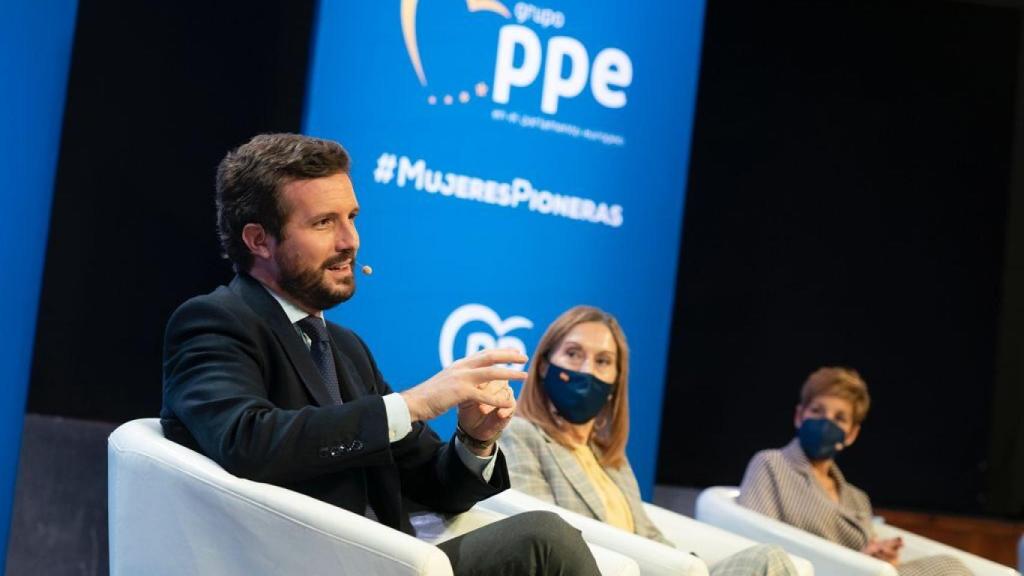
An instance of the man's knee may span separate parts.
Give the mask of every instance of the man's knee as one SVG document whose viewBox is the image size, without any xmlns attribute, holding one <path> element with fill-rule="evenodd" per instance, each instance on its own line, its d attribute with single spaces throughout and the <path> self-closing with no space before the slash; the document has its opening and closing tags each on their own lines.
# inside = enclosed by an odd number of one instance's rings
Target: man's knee
<svg viewBox="0 0 1024 576">
<path fill-rule="evenodd" d="M 530 511 L 513 516 L 510 520 L 514 521 L 516 525 L 515 533 L 531 544 L 536 544 L 561 547 L 561 546 L 577 544 L 584 545 L 580 531 L 572 526 L 555 513 L 546 511 Z"/>
<path fill-rule="evenodd" d="M 545 574 L 557 574 L 566 576 L 583 575 L 592 576 L 599 573 L 595 560 L 580 531 L 568 523 L 555 513 L 543 511 L 533 511 L 513 516 L 516 520 L 517 536 L 512 546 L 516 548 L 519 556 L 533 558 L 537 566 L 542 566 Z"/>
</svg>

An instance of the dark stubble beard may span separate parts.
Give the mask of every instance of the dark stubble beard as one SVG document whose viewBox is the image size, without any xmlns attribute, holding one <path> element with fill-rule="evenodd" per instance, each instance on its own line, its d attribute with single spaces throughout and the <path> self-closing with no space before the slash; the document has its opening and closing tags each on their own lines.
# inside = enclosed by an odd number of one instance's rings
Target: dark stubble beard
<svg viewBox="0 0 1024 576">
<path fill-rule="evenodd" d="M 287 257 L 275 256 L 280 275 L 278 283 L 284 292 L 308 308 L 315 310 L 326 310 L 348 300 L 355 293 L 354 250 L 346 250 L 330 258 L 316 268 L 303 268 Z M 329 267 L 339 264 L 347 260 L 351 261 L 352 274 L 343 282 L 348 289 L 339 291 L 328 285 L 325 275 Z"/>
</svg>

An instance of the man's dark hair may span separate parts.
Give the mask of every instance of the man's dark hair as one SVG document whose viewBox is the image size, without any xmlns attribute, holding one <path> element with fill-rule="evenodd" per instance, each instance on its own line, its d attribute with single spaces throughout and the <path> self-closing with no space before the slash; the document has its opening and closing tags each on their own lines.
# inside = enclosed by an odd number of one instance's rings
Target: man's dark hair
<svg viewBox="0 0 1024 576">
<path fill-rule="evenodd" d="M 231 260 L 236 271 L 249 271 L 253 263 L 253 257 L 242 239 L 242 230 L 247 223 L 259 224 L 276 239 L 282 240 L 282 228 L 288 216 L 287 209 L 280 200 L 280 189 L 291 181 L 324 177 L 349 172 L 349 155 L 337 142 L 300 135 L 283 133 L 257 135 L 248 142 L 228 153 L 218 166 L 216 181 L 216 198 L 218 234 L 225 258 Z"/>
</svg>

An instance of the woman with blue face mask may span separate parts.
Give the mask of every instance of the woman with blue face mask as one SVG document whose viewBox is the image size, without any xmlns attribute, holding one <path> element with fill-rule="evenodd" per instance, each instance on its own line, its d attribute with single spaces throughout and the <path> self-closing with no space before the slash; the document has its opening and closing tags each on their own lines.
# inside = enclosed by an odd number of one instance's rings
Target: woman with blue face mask
<svg viewBox="0 0 1024 576">
<path fill-rule="evenodd" d="M 579 305 L 563 313 L 547 328 L 538 345 L 518 402 L 517 413 L 504 432 L 500 442 L 507 461 L 512 488 L 562 507 L 667 545 L 672 545 L 658 530 L 644 512 L 637 482 L 625 454 L 629 428 L 628 393 L 629 350 L 622 330 L 614 317 L 596 308 Z M 713 576 L 736 575 L 796 575 L 796 570 L 786 553 L 774 546 L 755 546 L 710 566 Z"/>
<path fill-rule="evenodd" d="M 812 373 L 803 385 L 794 416 L 796 437 L 783 448 L 758 452 L 749 463 L 740 487 L 739 504 L 834 542 L 891 563 L 902 576 L 967 576 L 972 573 L 958 560 L 950 556 L 931 556 L 904 563 L 900 562 L 901 539 L 876 539 L 872 524 L 872 507 L 866 494 L 846 481 L 835 461 L 836 457 L 855 442 L 871 404 L 866 384 L 855 370 L 837 367 L 823 367 Z"/>
</svg>

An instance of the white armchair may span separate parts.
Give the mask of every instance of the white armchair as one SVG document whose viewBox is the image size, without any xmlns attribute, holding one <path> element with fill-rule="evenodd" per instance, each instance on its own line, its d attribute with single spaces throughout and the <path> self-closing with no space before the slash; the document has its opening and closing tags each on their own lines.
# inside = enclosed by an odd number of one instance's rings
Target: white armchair
<svg viewBox="0 0 1024 576">
<path fill-rule="evenodd" d="M 680 549 L 694 551 L 711 567 L 727 557 L 759 543 L 758 542 L 686 516 L 649 503 L 643 503 L 648 516 L 668 540 Z M 801 576 L 813 576 L 814 568 L 809 560 L 791 553 L 788 555 Z"/>
<path fill-rule="evenodd" d="M 818 575 L 869 576 L 897 576 L 897 572 L 890 564 L 834 543 L 741 506 L 735 501 L 740 491 L 734 487 L 712 487 L 703 491 L 697 499 L 696 515 L 699 520 L 758 541 L 776 544 L 811 561 Z M 904 540 L 904 548 L 900 556 L 906 561 L 928 555 L 947 554 L 957 557 L 972 570 L 976 576 L 1021 576 L 1016 570 L 888 525 L 878 524 L 875 528 L 881 537 L 901 536 Z"/>
<path fill-rule="evenodd" d="M 708 564 L 713 565 L 727 556 L 756 544 L 752 541 L 650 504 L 644 504 L 652 520 L 678 548 L 673 548 L 621 530 L 599 521 L 543 501 L 514 489 L 510 489 L 480 503 L 481 508 L 508 515 L 534 510 L 547 510 L 557 513 L 582 532 L 588 542 L 629 556 L 639 564 L 643 576 L 664 576 L 677 575 L 696 576 L 708 573 Z M 792 557 L 802 576 L 810 576 L 814 573 L 810 562 L 801 558 Z M 699 558 L 688 553 L 693 551 Z"/>
<path fill-rule="evenodd" d="M 108 438 L 108 494 L 110 569 L 111 576 L 148 575 L 215 574 L 219 576 L 249 576 L 257 574 L 350 575 L 452 575 L 449 559 L 436 546 L 347 511 L 284 488 L 234 477 L 208 458 L 164 438 L 157 419 L 142 419 L 123 424 Z M 450 520 L 435 541 L 443 541 L 505 516 L 475 508 Z M 592 547 L 603 575 L 630 576 L 639 573 L 636 563 L 620 554 Z"/>
</svg>

